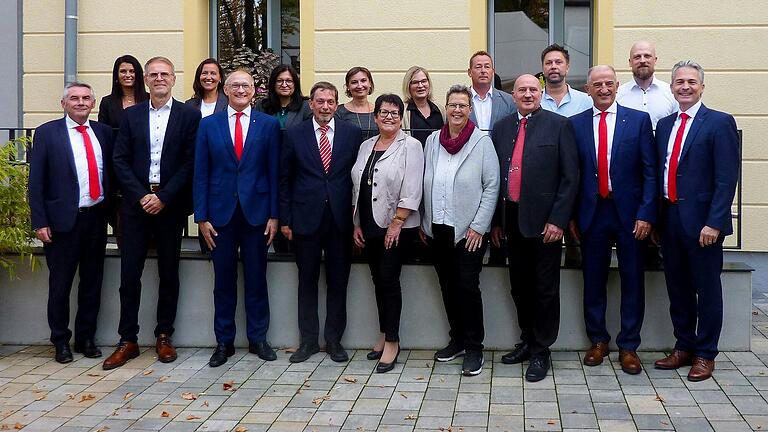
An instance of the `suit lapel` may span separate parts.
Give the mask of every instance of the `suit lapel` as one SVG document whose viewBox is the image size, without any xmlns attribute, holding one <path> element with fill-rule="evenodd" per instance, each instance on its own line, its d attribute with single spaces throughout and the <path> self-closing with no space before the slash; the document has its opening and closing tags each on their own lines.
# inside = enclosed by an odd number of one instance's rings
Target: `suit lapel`
<svg viewBox="0 0 768 432">
<path fill-rule="evenodd" d="M 679 160 L 679 163 L 683 161 L 693 143 L 695 142 L 696 136 L 703 124 L 708 111 L 708 109 L 702 104 L 695 116 L 685 139 Z"/>
<path fill-rule="evenodd" d="M 164 133 L 163 148 L 169 143 L 174 141 L 170 137 L 176 136 L 176 131 L 179 126 L 179 122 L 180 110 L 178 105 L 179 103 L 173 98 L 171 105 L 171 110 L 166 128 L 165 135 Z M 161 159 L 162 161 L 162 154 Z"/>
<path fill-rule="evenodd" d="M 67 159 L 73 176 L 77 181 L 77 171 L 74 159 L 74 154 L 72 149 L 72 145 L 68 129 L 66 125 L 66 118 L 63 118 L 60 122 L 61 132 L 60 130 L 60 135 L 66 138 L 65 142 L 65 146 L 62 146 L 62 150 L 65 155 Z"/>
<path fill-rule="evenodd" d="M 225 151 L 232 161 L 236 164 L 238 163 L 234 150 L 234 146 L 231 135 L 229 131 L 229 122 L 228 116 L 226 111 L 224 111 L 224 115 L 220 115 L 217 122 L 220 136 L 220 142 L 224 143 Z"/>
<path fill-rule="evenodd" d="M 308 120 L 305 132 L 305 141 L 308 153 L 313 162 L 312 162 L 321 173 L 325 174 L 316 137 L 315 138 L 314 123 L 312 120 Z M 339 122 L 335 122 L 337 129 L 335 132 L 334 141 L 338 138 L 339 132 L 339 127 L 338 129 Z"/>
<path fill-rule="evenodd" d="M 619 153 L 617 149 L 621 146 L 623 134 L 626 126 L 626 122 L 627 114 L 623 107 L 619 106 L 618 105 L 617 110 L 616 121 L 615 121 L 613 138 L 611 150 L 611 162 L 616 160 L 615 156 Z M 612 174 L 613 169 L 612 168 L 614 164 L 611 164 L 611 168 L 609 170 Z"/>
<path fill-rule="evenodd" d="M 252 151 L 251 148 L 257 144 L 256 136 L 258 131 L 256 111 L 252 109 L 250 115 L 251 116 L 249 120 L 250 122 L 247 134 L 244 140 L 244 147 L 242 156 L 241 161 L 245 159 Z"/>
</svg>

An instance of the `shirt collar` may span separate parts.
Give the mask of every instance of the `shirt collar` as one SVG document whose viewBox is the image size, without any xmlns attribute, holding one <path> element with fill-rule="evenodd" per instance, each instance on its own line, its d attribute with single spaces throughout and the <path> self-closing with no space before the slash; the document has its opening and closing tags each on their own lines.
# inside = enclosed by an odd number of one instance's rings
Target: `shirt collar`
<svg viewBox="0 0 768 432">
<path fill-rule="evenodd" d="M 333 116 L 327 125 L 328 126 L 330 131 L 335 131 L 335 119 Z M 320 125 L 313 116 L 312 118 L 313 126 L 314 130 L 317 131 L 321 127 Z"/>
<path fill-rule="evenodd" d="M 235 115 L 238 111 L 235 110 L 235 109 L 228 105 L 227 109 L 228 115 L 228 117 L 231 117 Z M 251 107 L 249 104 L 247 107 L 242 110 L 242 111 L 246 117 L 250 117 L 251 113 Z"/>
<path fill-rule="evenodd" d="M 616 103 L 615 99 L 611 106 L 610 106 L 604 111 L 606 112 L 614 114 L 618 113 L 617 112 L 617 101 Z M 593 105 L 592 110 L 593 108 L 593 116 L 598 116 L 601 112 L 600 110 Z"/>
<path fill-rule="evenodd" d="M 684 112 L 692 118 L 694 118 L 701 107 L 702 103 L 700 99 L 697 103 L 692 106 L 686 111 L 679 111 L 678 114 L 678 118 L 680 117 L 680 113 Z"/>
<path fill-rule="evenodd" d="M 571 99 L 571 89 L 570 85 L 566 84 L 567 90 L 560 103 L 562 106 L 565 102 L 569 102 Z M 548 94 L 545 86 L 543 93 L 543 98 L 546 99 L 554 101 L 554 98 Z"/>
<path fill-rule="evenodd" d="M 492 100 L 493 92 L 493 87 L 489 88 L 485 99 L 481 99 L 479 95 L 475 90 L 474 87 L 470 87 L 470 90 L 473 96 L 473 99 L 484 101 L 488 100 L 490 97 Z"/>
<path fill-rule="evenodd" d="M 65 121 L 67 129 L 73 129 L 78 126 L 80 126 L 80 124 L 79 124 L 75 121 L 67 114 L 65 117 Z M 87 118 L 83 125 L 91 129 L 90 122 Z"/>
<path fill-rule="evenodd" d="M 172 97 L 168 99 L 168 100 L 162 107 L 155 109 L 152 104 L 151 99 L 149 101 L 149 107 L 150 111 L 158 111 L 162 110 L 167 107 L 169 111 L 170 110 L 174 99 Z"/>
<path fill-rule="evenodd" d="M 649 89 L 652 87 L 657 87 L 661 88 L 662 86 L 662 82 L 658 79 L 656 78 L 655 73 L 651 84 L 649 87 Z M 637 88 L 641 90 L 643 90 L 642 89 L 637 82 L 633 77 L 630 82 L 631 82 L 631 87 L 632 89 Z"/>
</svg>

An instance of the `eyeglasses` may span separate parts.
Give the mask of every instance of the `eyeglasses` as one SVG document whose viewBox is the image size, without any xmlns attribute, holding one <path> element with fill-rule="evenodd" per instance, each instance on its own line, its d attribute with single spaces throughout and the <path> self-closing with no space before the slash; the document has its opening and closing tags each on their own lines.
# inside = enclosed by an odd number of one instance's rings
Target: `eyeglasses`
<svg viewBox="0 0 768 432">
<path fill-rule="evenodd" d="M 288 87 L 293 86 L 294 82 L 293 80 L 289 79 L 277 79 L 276 82 L 277 86 L 286 86 Z"/>
<path fill-rule="evenodd" d="M 410 85 L 415 86 L 420 86 L 418 85 L 426 86 L 429 84 L 429 80 L 425 78 L 426 79 L 418 80 L 414 80 L 410 81 Z"/>
<path fill-rule="evenodd" d="M 445 106 L 449 109 L 453 110 L 458 109 L 463 111 L 464 110 L 470 107 L 470 105 L 469 104 L 455 103 L 449 103 Z"/>
<path fill-rule="evenodd" d="M 386 119 L 386 118 L 391 116 L 392 119 L 398 119 L 400 116 L 399 111 L 380 110 L 378 114 L 382 119 Z"/>
<path fill-rule="evenodd" d="M 147 76 L 150 80 L 154 80 L 161 79 L 166 80 L 175 74 L 168 72 L 151 72 L 153 73 L 148 73 Z"/>
<path fill-rule="evenodd" d="M 245 90 L 249 89 L 253 87 L 253 85 L 249 83 L 231 83 L 226 85 L 235 90 L 241 89 L 245 89 Z"/>
</svg>

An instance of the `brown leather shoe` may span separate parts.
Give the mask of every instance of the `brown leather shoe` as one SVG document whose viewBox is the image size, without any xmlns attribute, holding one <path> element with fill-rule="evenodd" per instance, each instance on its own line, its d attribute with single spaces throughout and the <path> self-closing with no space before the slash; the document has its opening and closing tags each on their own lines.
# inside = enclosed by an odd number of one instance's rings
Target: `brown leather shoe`
<svg viewBox="0 0 768 432">
<path fill-rule="evenodd" d="M 138 344 L 134 342 L 120 342 L 115 350 L 103 363 L 103 370 L 110 370 L 124 365 L 131 359 L 138 357 L 140 353 Z"/>
<path fill-rule="evenodd" d="M 656 369 L 662 369 L 667 370 L 676 369 L 683 366 L 687 366 L 692 364 L 692 355 L 690 352 L 674 349 L 670 355 L 662 359 L 658 360 L 653 364 Z"/>
<path fill-rule="evenodd" d="M 177 358 L 177 354 L 175 349 L 172 345 L 170 337 L 166 334 L 160 334 L 157 338 L 156 347 L 156 351 L 158 356 L 158 360 L 163 363 L 169 363 L 175 361 Z"/>
<path fill-rule="evenodd" d="M 599 365 L 603 362 L 603 358 L 609 355 L 609 350 L 608 343 L 604 342 L 599 342 L 592 345 L 592 346 L 586 353 L 583 360 L 584 365 L 591 366 L 595 366 Z"/>
<path fill-rule="evenodd" d="M 689 372 L 687 377 L 689 381 L 697 382 L 705 380 L 711 378 L 713 371 L 715 367 L 715 361 L 702 358 L 703 357 L 693 357 L 693 364 Z"/>
<path fill-rule="evenodd" d="M 626 373 L 634 375 L 638 374 L 642 371 L 642 367 L 641 362 L 635 351 L 625 350 L 619 350 L 619 359 L 621 366 L 622 370 Z"/>
</svg>

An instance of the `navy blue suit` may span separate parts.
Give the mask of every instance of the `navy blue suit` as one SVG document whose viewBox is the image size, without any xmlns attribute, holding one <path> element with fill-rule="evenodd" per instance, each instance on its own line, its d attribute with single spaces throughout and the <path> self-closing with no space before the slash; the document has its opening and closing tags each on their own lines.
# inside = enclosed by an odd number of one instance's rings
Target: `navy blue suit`
<svg viewBox="0 0 768 432">
<path fill-rule="evenodd" d="M 607 342 L 611 339 L 606 327 L 606 292 L 612 246 L 616 244 L 621 284 L 621 330 L 615 339 L 620 349 L 635 351 L 639 345 L 644 312 L 644 252 L 646 241 L 637 240 L 633 232 L 636 220 L 655 224 L 657 220 L 657 163 L 651 119 L 647 113 L 617 105 L 616 118 L 610 155 L 609 172 L 611 192 L 608 198 L 600 197 L 598 190 L 598 164 L 595 138 L 594 114 L 592 108 L 570 118 L 574 128 L 581 170 L 579 193 L 576 209 L 576 220 L 582 236 L 582 264 L 584 284 L 584 315 L 587 334 L 592 343 Z"/>
<path fill-rule="evenodd" d="M 676 339 L 676 348 L 706 359 L 714 359 L 718 353 L 717 347 L 722 323 L 722 289 L 720 277 L 723 260 L 722 244 L 725 237 L 733 232 L 730 209 L 733 201 L 740 162 L 737 127 L 734 118 L 729 114 L 709 109 L 702 104 L 693 119 L 689 120 L 690 126 L 680 154 L 677 172 L 677 203 L 671 203 L 664 198 L 665 164 L 670 136 L 679 113 L 675 113 L 657 122 L 656 138 L 659 163 L 659 194 L 663 200 L 659 223 L 667 288 L 670 299 L 670 312 Z M 704 225 L 720 230 L 720 236 L 715 244 L 703 247 L 699 246 L 699 237 Z"/>
<path fill-rule="evenodd" d="M 356 159 L 362 136 L 360 128 L 350 123 L 336 119 L 329 172 L 324 172 L 312 118 L 288 129 L 285 133 L 281 156 L 280 181 L 280 225 L 292 228 L 299 276 L 299 306 L 298 317 L 302 343 L 316 344 L 319 336 L 319 323 L 317 311 L 317 297 L 321 258 L 324 250 L 327 287 L 327 310 L 324 334 L 326 342 L 339 342 L 346 325 L 346 292 L 350 269 L 352 223 L 352 183 L 350 173 Z"/>
<path fill-rule="evenodd" d="M 210 221 L 218 235 L 214 239 L 216 246 L 211 252 L 215 273 L 214 300 L 215 311 L 214 330 L 218 343 L 233 344 L 236 332 L 235 319 L 237 300 L 237 252 L 239 247 L 243 264 L 245 307 L 247 319 L 247 335 L 250 343 L 265 342 L 269 323 L 269 307 L 266 274 L 267 254 L 265 227 L 269 218 L 278 218 L 278 180 L 280 137 L 279 122 L 273 117 L 251 110 L 248 131 L 244 139 L 243 151 L 240 161 L 236 157 L 228 120 L 228 111 L 224 110 L 203 119 L 198 130 L 195 154 L 195 167 L 193 181 L 194 213 L 196 222 Z"/>
<path fill-rule="evenodd" d="M 102 286 L 107 217 L 111 187 L 113 135 L 109 126 L 93 121 L 88 122 L 100 144 L 103 165 L 101 191 L 105 199 L 92 207 L 79 208 L 80 190 L 75 162 L 65 118 L 48 122 L 37 128 L 29 155 L 30 166 L 28 190 L 32 229 L 50 227 L 53 242 L 44 244 L 47 265 L 49 270 L 49 295 L 47 309 L 48 320 L 51 331 L 51 341 L 54 345 L 68 343 L 73 333 L 69 329 L 69 298 L 74 277 L 79 266 L 78 309 L 75 321 L 75 345 L 93 339 L 95 334 Z"/>
</svg>

